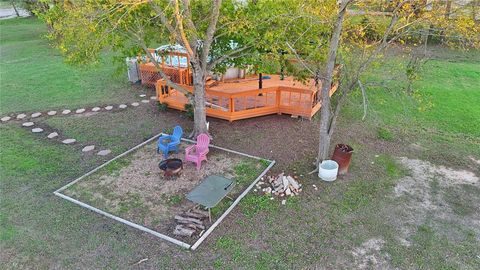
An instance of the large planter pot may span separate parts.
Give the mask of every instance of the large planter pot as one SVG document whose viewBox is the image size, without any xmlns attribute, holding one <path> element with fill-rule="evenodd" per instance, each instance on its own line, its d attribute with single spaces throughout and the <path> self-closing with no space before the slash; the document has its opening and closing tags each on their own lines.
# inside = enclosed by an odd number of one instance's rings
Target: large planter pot
<svg viewBox="0 0 480 270">
<path fill-rule="evenodd" d="M 338 167 L 338 163 L 332 160 L 325 160 L 323 161 L 322 161 L 319 167 L 319 171 L 318 175 L 322 180 L 327 181 L 332 181 L 336 180 L 339 166 Z"/>
<path fill-rule="evenodd" d="M 351 158 L 353 152 L 353 148 L 351 146 L 344 144 L 337 144 L 335 147 L 334 154 L 333 152 L 332 160 L 333 160 L 337 162 L 339 166 L 339 170 L 338 174 L 341 175 L 345 174 L 349 171 L 348 170 L 350 164 Z"/>
</svg>

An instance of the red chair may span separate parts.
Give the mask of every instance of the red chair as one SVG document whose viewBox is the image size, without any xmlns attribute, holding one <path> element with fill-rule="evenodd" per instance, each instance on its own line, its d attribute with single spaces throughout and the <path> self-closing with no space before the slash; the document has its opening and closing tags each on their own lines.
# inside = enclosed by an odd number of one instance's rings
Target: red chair
<svg viewBox="0 0 480 270">
<path fill-rule="evenodd" d="M 200 170 L 201 164 L 203 160 L 207 161 L 207 155 L 209 151 L 209 148 L 208 148 L 210 140 L 209 136 L 206 134 L 199 134 L 201 135 L 197 136 L 197 140 L 196 145 L 194 145 L 190 146 L 185 149 L 185 161 L 190 161 L 196 163 L 197 167 L 197 170 Z"/>
</svg>

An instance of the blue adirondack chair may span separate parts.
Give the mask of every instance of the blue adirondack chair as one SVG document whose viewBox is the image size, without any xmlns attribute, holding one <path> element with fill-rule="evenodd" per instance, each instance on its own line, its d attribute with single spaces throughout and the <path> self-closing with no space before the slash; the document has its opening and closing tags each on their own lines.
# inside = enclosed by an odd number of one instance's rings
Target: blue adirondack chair
<svg viewBox="0 0 480 270">
<path fill-rule="evenodd" d="M 159 138 L 157 146 L 157 153 L 158 153 L 162 152 L 165 159 L 166 157 L 167 159 L 169 151 L 173 151 L 178 152 L 178 145 L 180 144 L 183 131 L 181 127 L 177 125 L 174 129 L 174 130 L 172 135 L 163 135 Z"/>
</svg>

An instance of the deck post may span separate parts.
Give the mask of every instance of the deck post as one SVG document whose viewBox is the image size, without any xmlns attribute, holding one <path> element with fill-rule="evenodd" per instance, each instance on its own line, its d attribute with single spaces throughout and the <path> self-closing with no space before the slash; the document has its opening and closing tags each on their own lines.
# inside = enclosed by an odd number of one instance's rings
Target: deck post
<svg viewBox="0 0 480 270">
<path fill-rule="evenodd" d="M 277 112 L 278 115 L 281 115 L 280 109 L 281 97 L 281 87 L 278 87 L 276 91 L 276 106 L 278 111 Z"/>
</svg>

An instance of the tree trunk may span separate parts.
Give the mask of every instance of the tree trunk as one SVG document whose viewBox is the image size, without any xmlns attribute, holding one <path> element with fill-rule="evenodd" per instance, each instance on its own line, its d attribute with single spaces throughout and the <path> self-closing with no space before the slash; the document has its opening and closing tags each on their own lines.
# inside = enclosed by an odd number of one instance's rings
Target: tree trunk
<svg viewBox="0 0 480 270">
<path fill-rule="evenodd" d="M 191 65 L 194 70 L 193 75 L 194 97 L 193 102 L 194 102 L 193 106 L 194 114 L 194 129 L 190 137 L 196 138 L 199 134 L 204 133 L 208 133 L 206 118 L 205 95 L 205 77 L 206 72 L 204 69 L 200 68 L 196 65 Z"/>
<path fill-rule="evenodd" d="M 331 139 L 330 127 L 331 121 L 331 109 L 330 111 L 331 100 L 329 94 L 331 88 L 337 52 L 339 45 L 344 18 L 349 1 L 343 1 L 340 7 L 338 16 L 334 26 L 333 32 L 330 43 L 328 58 L 326 65 L 326 71 L 325 78 L 322 84 L 321 93 L 321 115 L 319 133 L 319 144 L 318 149 L 317 164 L 322 161 L 328 158 Z"/>
<path fill-rule="evenodd" d="M 17 17 L 20 17 L 20 15 L 18 11 L 16 6 L 15 1 L 11 1 L 12 6 L 15 12 Z"/>
<path fill-rule="evenodd" d="M 446 3 L 445 18 L 448 19 L 450 18 L 451 14 L 452 0 L 447 0 Z"/>
</svg>

